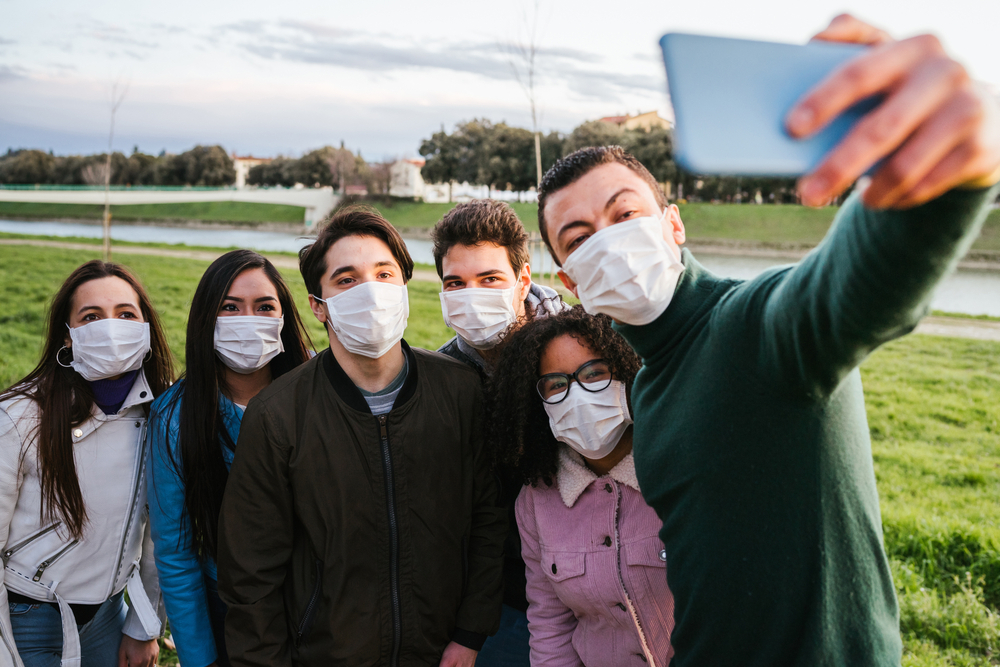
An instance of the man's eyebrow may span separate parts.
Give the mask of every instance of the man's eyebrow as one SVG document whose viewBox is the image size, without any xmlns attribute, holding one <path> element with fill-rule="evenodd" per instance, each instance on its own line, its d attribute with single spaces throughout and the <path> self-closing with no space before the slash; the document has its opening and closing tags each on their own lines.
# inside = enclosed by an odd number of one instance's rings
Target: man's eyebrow
<svg viewBox="0 0 1000 667">
<path fill-rule="evenodd" d="M 612 206 L 615 202 L 619 196 L 626 192 L 634 194 L 638 194 L 634 189 L 627 187 L 618 191 L 613 195 L 609 199 L 605 205 L 604 209 L 606 210 Z"/>
<path fill-rule="evenodd" d="M 588 223 L 581 220 L 577 220 L 567 224 L 561 228 L 557 235 L 557 238 L 561 238 L 566 232 L 581 226 L 592 226 L 591 223 Z"/>
<path fill-rule="evenodd" d="M 346 266 L 342 266 L 336 269 L 331 273 L 330 278 L 332 279 L 346 272 L 352 272 L 357 270 L 353 265 L 348 265 Z"/>
<path fill-rule="evenodd" d="M 490 269 L 480 273 L 476 274 L 477 278 L 485 277 L 493 275 L 500 274 L 504 273 L 503 269 L 496 268 Z"/>
</svg>

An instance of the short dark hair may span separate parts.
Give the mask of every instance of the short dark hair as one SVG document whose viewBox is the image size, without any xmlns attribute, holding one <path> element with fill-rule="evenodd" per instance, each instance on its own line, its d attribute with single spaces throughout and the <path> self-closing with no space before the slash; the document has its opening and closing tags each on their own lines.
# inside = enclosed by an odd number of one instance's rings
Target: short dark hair
<svg viewBox="0 0 1000 667">
<path fill-rule="evenodd" d="M 646 181 L 653 192 L 658 204 L 663 208 L 668 205 L 665 194 L 653 175 L 644 167 L 640 161 L 620 146 L 607 146 L 582 148 L 558 160 L 545 174 L 538 189 L 538 220 L 540 233 L 554 259 L 558 262 L 548 236 L 544 214 L 545 205 L 548 197 L 578 180 L 598 166 L 606 164 L 617 163 L 626 166 Z"/>
<path fill-rule="evenodd" d="M 439 277 L 443 278 L 443 258 L 454 245 L 476 246 L 485 243 L 493 243 L 506 249 L 509 261 L 516 275 L 530 259 L 529 238 L 515 211 L 505 202 L 489 199 L 477 199 L 457 206 L 447 213 L 435 226 L 432 231 L 434 261 Z"/>
<path fill-rule="evenodd" d="M 351 236 L 365 236 L 379 239 L 386 244 L 403 272 L 405 281 L 409 282 L 412 277 L 414 263 L 399 232 L 376 209 L 366 206 L 350 206 L 336 211 L 322 227 L 313 243 L 302 248 L 299 252 L 299 268 L 309 293 L 315 296 L 321 296 L 321 280 L 327 269 L 325 256 L 330 247 L 343 238 Z"/>
</svg>

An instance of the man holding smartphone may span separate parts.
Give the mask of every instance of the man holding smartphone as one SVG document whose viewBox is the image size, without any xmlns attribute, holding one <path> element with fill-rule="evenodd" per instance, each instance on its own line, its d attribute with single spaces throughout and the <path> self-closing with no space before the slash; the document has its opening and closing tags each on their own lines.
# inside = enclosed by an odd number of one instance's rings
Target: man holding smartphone
<svg viewBox="0 0 1000 667">
<path fill-rule="evenodd" d="M 885 97 L 798 187 L 804 204 L 819 205 L 842 193 L 875 162 L 885 159 L 868 186 L 845 202 L 824 242 L 798 265 L 774 269 L 748 282 L 717 278 L 679 247 L 686 238 L 677 207 L 668 206 L 655 180 L 639 162 L 617 147 L 583 149 L 559 161 L 544 177 L 539 193 L 539 225 L 566 283 L 590 311 L 608 313 L 645 362 L 633 388 L 636 468 L 643 494 L 665 523 L 660 535 L 667 549 L 668 582 L 675 597 L 674 665 L 899 665 L 901 657 L 898 608 L 882 540 L 880 512 L 858 364 L 879 345 L 911 331 L 927 309 L 934 287 L 955 265 L 976 236 L 1000 182 L 1000 112 L 931 36 L 893 42 L 881 31 L 843 15 L 817 36 L 824 40 L 873 44 L 875 48 L 828 77 L 791 111 L 786 123 L 793 136 L 807 136 L 859 100 L 881 92 Z"/>
</svg>

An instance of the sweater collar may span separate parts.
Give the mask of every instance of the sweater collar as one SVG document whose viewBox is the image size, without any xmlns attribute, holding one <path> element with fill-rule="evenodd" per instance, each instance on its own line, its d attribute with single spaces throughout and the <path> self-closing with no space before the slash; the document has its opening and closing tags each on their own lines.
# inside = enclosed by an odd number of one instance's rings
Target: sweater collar
<svg viewBox="0 0 1000 667">
<path fill-rule="evenodd" d="M 329 347 L 318 354 L 326 375 L 337 394 L 345 403 L 355 410 L 371 414 L 371 410 L 360 391 L 339 364 Z M 401 406 L 412 397 L 416 390 L 418 372 L 415 355 L 405 340 L 401 340 L 402 350 L 406 358 L 408 371 L 400 392 L 396 399 L 395 406 Z"/>
<path fill-rule="evenodd" d="M 719 278 L 700 264 L 686 247 L 682 252 L 681 260 L 685 267 L 676 287 L 671 302 L 663 313 L 650 324 L 639 326 L 615 323 L 614 327 L 629 343 L 640 357 L 644 359 L 670 352 L 690 330 L 694 322 L 707 315 L 734 281 Z"/>
<path fill-rule="evenodd" d="M 556 474 L 557 484 L 562 499 L 567 508 L 572 508 L 582 493 L 599 477 L 587 467 L 582 456 L 565 445 L 560 443 L 559 450 L 558 469 Z M 631 452 L 606 474 L 616 481 L 639 491 L 633 456 Z"/>
</svg>

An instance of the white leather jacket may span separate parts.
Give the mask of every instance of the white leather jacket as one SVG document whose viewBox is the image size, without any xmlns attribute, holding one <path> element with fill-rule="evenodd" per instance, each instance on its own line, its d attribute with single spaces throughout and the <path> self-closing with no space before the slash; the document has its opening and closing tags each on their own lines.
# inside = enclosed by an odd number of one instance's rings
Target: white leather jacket
<svg viewBox="0 0 1000 667">
<path fill-rule="evenodd" d="M 57 603 L 63 619 L 62 667 L 78 667 L 81 658 L 79 637 L 70 604 L 100 604 L 126 587 L 130 605 L 123 632 L 136 639 L 147 640 L 160 636 L 164 616 L 147 517 L 145 466 L 146 415 L 143 406 L 154 398 L 144 375 L 140 372 L 119 413 L 107 416 L 95 404 L 90 418 L 72 429 L 76 469 L 88 517 L 81 539 L 71 539 L 58 521 L 42 519 L 36 440 L 38 407 L 33 399 L 18 397 L 0 402 L 0 545 L 4 567 L 0 596 L 0 667 L 7 665 L 6 653 L 12 653 L 10 664 L 20 667 L 11 631 L 7 591 Z"/>
</svg>

